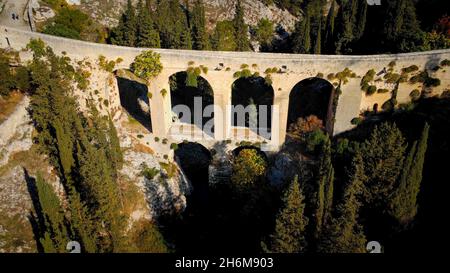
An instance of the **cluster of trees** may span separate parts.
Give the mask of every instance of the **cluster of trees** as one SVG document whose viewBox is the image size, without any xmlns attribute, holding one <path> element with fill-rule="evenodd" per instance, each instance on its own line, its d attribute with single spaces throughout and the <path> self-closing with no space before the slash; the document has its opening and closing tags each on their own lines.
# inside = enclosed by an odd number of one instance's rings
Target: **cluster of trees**
<svg viewBox="0 0 450 273">
<path fill-rule="evenodd" d="M 275 24 L 266 18 L 262 18 L 256 26 L 245 25 L 242 1 L 237 0 L 234 18 L 230 20 L 218 21 L 211 31 L 207 29 L 204 4 L 202 0 L 188 1 L 183 4 L 176 0 L 161 1 L 139 0 L 136 7 L 128 0 L 126 9 L 120 18 L 118 26 L 109 31 L 108 43 L 119 45 L 137 47 L 230 51 L 251 51 L 250 38 L 259 42 L 261 51 L 270 52 L 287 52 L 313 54 L 366 54 L 420 51 L 446 48 L 450 47 L 448 16 L 441 13 L 443 3 L 436 2 L 427 7 L 423 1 L 406 0 L 384 1 L 380 6 L 369 6 L 366 0 L 319 0 L 262 0 L 266 4 L 275 4 L 282 9 L 288 10 L 299 18 L 294 30 L 285 42 L 276 38 Z M 104 42 L 104 30 L 92 27 L 93 23 L 86 14 L 77 9 L 55 1 L 49 2 L 57 11 L 57 16 L 44 26 L 43 33 L 77 39 L 88 39 Z M 422 10 L 426 10 L 433 14 L 432 19 L 425 17 Z"/>
<path fill-rule="evenodd" d="M 34 219 L 36 227 L 35 231 L 39 249 L 45 252 L 66 252 L 67 241 L 79 241 L 84 252 L 120 252 L 133 251 L 133 246 L 125 235 L 127 219 L 123 212 L 123 206 L 118 181 L 118 171 L 124 163 L 116 130 L 110 116 L 101 116 L 93 100 L 88 101 L 89 110 L 87 116 L 81 113 L 72 88 L 77 71 L 70 63 L 70 58 L 58 56 L 40 40 L 32 40 L 27 47 L 33 52 L 33 59 L 27 68 L 32 81 L 28 92 L 30 96 L 30 113 L 35 127 L 38 133 L 35 140 L 42 152 L 48 155 L 51 163 L 57 171 L 64 188 L 64 205 L 49 185 L 38 175 L 36 182 L 39 199 Z M 146 231 L 154 237 L 155 250 L 165 248 L 162 236 L 154 236 L 158 229 L 154 228 Z"/>
<path fill-rule="evenodd" d="M 282 205 L 277 216 L 275 229 L 264 246 L 265 250 L 270 252 L 293 253 L 308 251 L 313 251 L 331 253 L 354 252 L 366 252 L 366 240 L 365 231 L 369 228 L 361 223 L 368 223 L 366 217 L 372 217 L 374 211 L 381 211 L 385 217 L 391 220 L 390 224 L 401 230 L 407 228 L 415 218 L 417 211 L 417 199 L 422 179 L 422 173 L 427 145 L 429 126 L 426 124 L 419 139 L 408 146 L 402 134 L 395 124 L 384 123 L 375 127 L 367 140 L 362 143 L 355 142 L 350 145 L 344 140 L 338 143 L 341 147 L 332 153 L 330 141 L 324 142 L 318 162 L 318 171 L 314 178 L 316 183 L 313 189 L 299 182 L 297 177 L 286 187 L 282 200 Z M 342 159 L 343 154 L 352 163 L 347 166 L 332 163 L 333 157 Z M 335 173 L 333 164 L 346 170 Z M 305 196 L 312 196 L 311 201 L 305 201 Z"/>
<path fill-rule="evenodd" d="M 419 51 L 446 48 L 450 45 L 448 37 L 445 31 L 424 32 L 417 18 L 415 2 L 411 0 L 384 1 L 382 6 L 369 6 L 365 0 L 332 0 L 327 16 L 324 16 L 323 11 L 327 1 L 323 0 L 307 0 L 302 3 L 304 18 L 297 25 L 292 37 L 292 51 L 296 53 L 335 54 L 401 52 Z"/>
<path fill-rule="evenodd" d="M 111 30 L 110 37 L 110 42 L 117 45 L 141 47 L 185 49 L 206 50 L 211 49 L 222 50 L 224 49 L 242 51 L 249 50 L 248 28 L 244 22 L 243 16 L 244 16 L 240 0 L 236 4 L 236 14 L 233 21 L 229 21 L 219 22 L 214 32 L 211 36 L 207 31 L 206 27 L 205 8 L 202 0 L 195 0 L 192 9 L 187 1 L 185 7 L 181 6 L 178 0 L 158 1 L 154 7 L 151 1 L 139 1 L 136 7 L 132 5 L 131 0 L 129 0 L 126 9 L 122 15 L 118 26 Z"/>
</svg>

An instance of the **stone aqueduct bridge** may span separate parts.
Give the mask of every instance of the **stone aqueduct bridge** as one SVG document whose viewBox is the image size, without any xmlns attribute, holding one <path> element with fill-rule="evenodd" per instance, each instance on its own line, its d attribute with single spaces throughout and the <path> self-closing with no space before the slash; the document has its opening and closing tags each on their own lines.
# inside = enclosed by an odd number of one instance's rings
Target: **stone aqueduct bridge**
<svg viewBox="0 0 450 273">
<path fill-rule="evenodd" d="M 362 110 L 366 110 L 367 100 L 360 87 L 361 78 L 369 70 L 373 68 L 377 72 L 381 71 L 388 66 L 389 62 L 396 61 L 396 67 L 401 68 L 416 64 L 421 70 L 430 69 L 439 64 L 441 60 L 450 59 L 450 50 L 442 50 L 427 52 L 390 55 L 351 56 L 306 55 L 292 54 L 275 54 L 244 52 L 220 52 L 154 49 L 154 51 L 161 54 L 161 61 L 164 68 L 161 74 L 151 82 L 149 91 L 153 95 L 150 101 L 151 116 L 153 133 L 158 136 L 167 136 L 173 125 L 170 96 L 163 96 L 159 90 L 170 90 L 169 77 L 178 72 L 186 71 L 190 62 L 195 62 L 195 66 L 203 65 L 209 68 L 208 73 L 200 75 L 211 85 L 214 95 L 214 104 L 224 109 L 231 104 L 232 84 L 236 80 L 233 76 L 234 72 L 241 70 L 241 64 L 247 64 L 251 67 L 255 63 L 261 74 L 268 68 L 285 68 L 285 72 L 272 75 L 273 82 L 274 98 L 273 104 L 277 106 L 279 111 L 273 113 L 273 121 L 272 132 L 279 132 L 272 135 L 271 145 L 278 147 L 285 141 L 290 92 L 296 84 L 305 79 L 314 77 L 319 73 L 326 75 L 342 71 L 346 67 L 357 74 L 358 78 L 350 78 L 347 84 L 342 86 L 342 93 L 339 98 L 335 116 L 334 135 L 352 128 L 351 120 L 359 115 Z M 111 60 L 122 58 L 123 62 L 119 64 L 120 68 L 128 68 L 135 58 L 143 49 L 123 47 L 72 40 L 9 28 L 0 26 L 0 47 L 4 48 L 9 46 L 17 50 L 23 49 L 31 38 L 40 38 L 57 53 L 66 52 L 69 57 L 76 60 L 81 60 L 87 57 L 97 61 L 100 54 Z M 223 115 L 215 115 L 215 140 L 224 140 L 230 137 L 231 129 L 231 114 L 227 113 Z M 438 94 L 450 88 L 449 71 L 441 75 L 441 85 L 433 91 Z M 406 101 L 410 91 L 417 87 L 407 84 L 399 87 L 399 95 L 405 88 L 405 95 L 398 97 L 399 102 Z M 216 69 L 221 63 L 225 67 L 220 70 Z"/>
</svg>

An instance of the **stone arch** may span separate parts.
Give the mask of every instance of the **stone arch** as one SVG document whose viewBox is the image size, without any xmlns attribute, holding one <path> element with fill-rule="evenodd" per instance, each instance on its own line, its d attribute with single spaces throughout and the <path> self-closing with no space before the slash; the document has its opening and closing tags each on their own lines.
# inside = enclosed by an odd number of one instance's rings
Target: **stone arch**
<svg viewBox="0 0 450 273">
<path fill-rule="evenodd" d="M 131 71 L 123 69 L 117 69 L 114 73 L 117 83 L 121 105 L 127 112 L 131 117 L 140 123 L 145 127 L 151 131 L 152 131 L 152 120 L 151 120 L 149 96 L 151 96 L 146 83 L 142 80 L 136 77 Z"/>
<path fill-rule="evenodd" d="M 184 142 L 179 144 L 175 152 L 175 156 L 178 163 L 193 187 L 192 198 L 194 202 L 206 203 L 207 201 L 209 189 L 209 167 L 212 161 L 212 154 L 207 148 L 200 144 L 195 142 Z"/>
<path fill-rule="evenodd" d="M 271 137 L 272 111 L 272 106 L 274 102 L 274 90 L 270 83 L 269 85 L 264 78 L 259 76 L 253 76 L 249 77 L 242 77 L 234 81 L 232 85 L 231 104 L 234 109 L 231 110 L 231 126 L 236 127 L 244 127 L 248 128 L 255 133 L 268 139 Z M 239 115 L 238 110 L 240 106 L 246 109 L 245 115 Z M 256 124 L 256 128 L 252 128 L 251 124 Z M 252 104 L 256 108 L 249 108 Z M 266 113 L 264 113 L 264 109 L 267 109 Z M 260 121 L 265 120 L 265 123 Z"/>
<path fill-rule="evenodd" d="M 206 123 L 210 124 L 214 122 L 214 112 L 206 113 L 210 116 L 204 116 L 205 108 L 209 107 L 211 110 L 214 104 L 214 95 L 213 90 L 209 82 L 205 78 L 198 76 L 196 80 L 196 86 L 189 86 L 187 83 L 188 73 L 182 71 L 171 75 L 169 78 L 169 82 L 170 90 L 165 90 L 160 92 L 170 92 L 171 104 L 172 109 L 178 105 L 185 105 L 190 109 L 191 117 L 185 117 L 181 114 L 178 115 L 172 111 L 172 121 L 177 122 L 191 124 L 195 125 L 203 129 Z M 201 103 L 201 109 L 196 109 L 196 97 L 201 98 L 197 101 Z M 197 121 L 195 115 L 196 111 L 201 115 Z"/>
<path fill-rule="evenodd" d="M 329 133 L 332 133 L 334 114 L 334 92 L 335 88 L 329 81 L 316 77 L 311 77 L 298 82 L 291 91 L 289 97 L 289 102 L 287 126 L 286 130 L 289 131 L 290 126 L 298 121 L 299 118 L 304 118 L 313 115 L 320 119 L 323 123 L 323 125 Z"/>
</svg>

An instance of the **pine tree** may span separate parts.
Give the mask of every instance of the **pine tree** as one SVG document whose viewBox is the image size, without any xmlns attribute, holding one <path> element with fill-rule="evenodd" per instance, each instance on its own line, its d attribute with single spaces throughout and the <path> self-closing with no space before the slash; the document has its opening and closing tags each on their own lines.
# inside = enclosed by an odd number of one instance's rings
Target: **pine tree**
<svg viewBox="0 0 450 273">
<path fill-rule="evenodd" d="M 158 48 L 161 47 L 160 39 L 159 34 L 155 28 L 154 23 L 150 14 L 150 7 L 147 1 L 146 7 L 142 7 L 142 0 L 139 1 L 138 7 L 141 6 L 141 9 L 138 8 L 139 14 L 139 23 L 137 26 L 137 46 L 140 47 Z"/>
<path fill-rule="evenodd" d="M 274 253 L 296 253 L 303 252 L 306 247 L 306 242 L 304 234 L 308 222 L 308 218 L 304 214 L 305 207 L 304 200 L 305 199 L 298 181 L 297 175 L 284 192 L 282 200 L 283 205 L 278 214 L 277 214 L 274 233 L 270 237 L 268 244 L 263 243 L 262 245 L 265 252 Z"/>
<path fill-rule="evenodd" d="M 247 51 L 250 49 L 250 45 L 248 37 L 248 27 L 245 23 L 244 18 L 244 11 L 242 5 L 241 0 L 237 0 L 233 22 L 235 33 L 236 50 L 239 51 Z"/>
<path fill-rule="evenodd" d="M 315 200 L 315 222 L 314 237 L 317 239 L 322 231 L 322 227 L 326 224 L 329 219 L 333 201 L 334 183 L 334 171 L 331 160 L 331 142 L 328 138 L 323 145 L 321 155 L 319 167 L 319 171 L 317 179 L 317 194 Z"/>
<path fill-rule="evenodd" d="M 206 31 L 205 14 L 205 10 L 204 5 L 202 0 L 195 0 L 192 12 L 192 17 L 191 24 L 193 43 L 193 49 L 198 50 L 204 50 L 209 49 L 209 43 L 208 36 Z"/>
<path fill-rule="evenodd" d="M 358 213 L 361 205 L 357 198 L 362 193 L 363 182 L 365 179 L 362 157 L 358 152 L 354 157 L 348 177 L 348 181 L 344 188 L 343 196 L 339 204 L 336 208 L 335 215 L 325 227 L 320 239 L 318 246 L 318 252 L 327 253 L 365 253 L 366 240 L 362 228 L 358 222 Z"/>
<path fill-rule="evenodd" d="M 419 193 L 422 180 L 422 175 L 425 158 L 425 154 L 427 149 L 427 145 L 429 130 L 429 125 L 425 124 L 421 137 L 419 142 L 414 142 L 403 165 L 402 173 L 399 180 L 399 185 L 389 205 L 389 212 L 401 225 L 406 226 L 413 220 L 417 212 L 417 197 Z"/>
<path fill-rule="evenodd" d="M 393 192 L 398 177 L 403 166 L 404 154 L 406 149 L 405 140 L 401 132 L 396 125 L 387 122 L 375 127 L 370 136 L 363 144 L 361 150 L 364 162 L 364 171 L 367 177 L 365 184 L 365 200 L 374 205 L 382 205 Z"/>
<path fill-rule="evenodd" d="M 407 52 L 420 50 L 424 43 L 424 37 L 423 32 L 420 28 L 420 25 L 416 17 L 416 13 L 414 4 L 412 0 L 400 0 L 396 1 L 387 1 L 386 6 L 387 4 L 386 10 L 384 28 L 383 34 L 386 38 L 388 46 L 392 50 L 396 52 Z"/>
</svg>

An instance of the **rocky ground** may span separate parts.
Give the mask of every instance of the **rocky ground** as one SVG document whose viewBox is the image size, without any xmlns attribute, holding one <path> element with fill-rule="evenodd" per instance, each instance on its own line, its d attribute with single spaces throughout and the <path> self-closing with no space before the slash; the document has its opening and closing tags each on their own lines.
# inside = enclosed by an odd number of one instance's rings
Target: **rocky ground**
<svg viewBox="0 0 450 273">
<path fill-rule="evenodd" d="M 50 182 L 63 201 L 63 190 L 58 178 L 45 156 L 39 153 L 36 146 L 32 142 L 33 127 L 26 109 L 29 104 L 29 98 L 25 96 L 16 104 L 15 109 L 4 116 L 0 125 L 0 252 L 35 252 L 36 248 L 30 218 L 34 211 L 32 199 L 33 193 L 32 188 L 37 173 L 41 173 L 46 181 Z M 116 121 L 123 150 L 125 163 L 120 172 L 119 184 L 122 190 L 126 212 L 129 217 L 129 227 L 142 220 L 151 220 L 164 213 L 171 213 L 184 210 L 186 206 L 186 196 L 189 192 L 190 186 L 177 164 L 164 159 L 147 146 L 142 144 L 133 134 L 134 130 L 141 130 L 140 125 L 130 125 L 126 113 L 121 113 Z M 151 179 L 142 176 L 142 163 L 157 170 L 157 174 Z"/>
<path fill-rule="evenodd" d="M 244 1 L 245 17 L 246 23 L 250 25 L 256 25 L 260 18 L 267 18 L 282 26 L 287 30 L 292 29 L 295 24 L 296 18 L 287 11 L 282 10 L 273 5 L 267 6 L 257 0 L 249 0 Z M 127 0 L 118 0 L 114 1 L 106 0 L 86 0 L 80 2 L 80 8 L 92 16 L 92 18 L 106 26 L 110 27 L 117 24 L 119 16 L 127 2 Z M 212 29 L 217 21 L 230 19 L 233 17 L 235 8 L 235 0 L 204 0 L 208 28 Z M 180 3 L 184 3 L 186 0 L 180 0 Z"/>
</svg>

